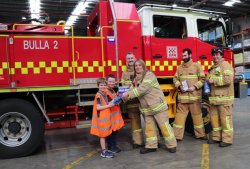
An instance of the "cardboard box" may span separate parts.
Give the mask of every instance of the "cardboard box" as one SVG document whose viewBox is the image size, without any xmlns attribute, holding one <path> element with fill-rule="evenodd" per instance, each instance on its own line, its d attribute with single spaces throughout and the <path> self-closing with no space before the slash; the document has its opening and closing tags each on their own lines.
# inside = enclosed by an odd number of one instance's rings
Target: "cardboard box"
<svg viewBox="0 0 250 169">
<path fill-rule="evenodd" d="M 237 53 L 239 54 L 234 54 L 234 60 L 235 64 L 238 64 L 243 63 L 243 53 Z"/>
</svg>

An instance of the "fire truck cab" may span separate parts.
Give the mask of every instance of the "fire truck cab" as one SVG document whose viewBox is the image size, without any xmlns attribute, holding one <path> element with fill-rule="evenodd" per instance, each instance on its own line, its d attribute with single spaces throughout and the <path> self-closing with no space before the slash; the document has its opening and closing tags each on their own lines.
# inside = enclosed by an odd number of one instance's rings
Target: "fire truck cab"
<svg viewBox="0 0 250 169">
<path fill-rule="evenodd" d="M 190 48 L 192 51 L 192 59 L 201 63 L 205 72 L 212 65 L 211 48 L 216 46 L 221 47 L 227 47 L 227 34 L 224 20 L 214 15 L 208 14 L 208 11 L 186 9 L 181 7 L 175 8 L 158 5 L 152 5 L 148 4 L 141 7 L 138 12 L 142 27 L 142 33 L 144 53 L 143 54 L 144 58 L 152 70 L 156 72 L 157 76 L 172 77 L 176 70 L 177 65 L 181 64 L 181 56 L 183 48 Z M 232 55 L 226 54 L 226 58 L 230 60 L 232 59 Z"/>
<path fill-rule="evenodd" d="M 205 73 L 212 64 L 211 48 L 218 46 L 224 48 L 224 57 L 232 63 L 233 57 L 232 51 L 228 47 L 226 23 L 218 12 L 191 9 L 150 4 L 145 4 L 137 10 L 134 4 L 124 3 L 114 3 L 110 1 L 100 1 L 89 16 L 87 36 L 83 37 L 75 36 L 73 25 L 70 34 L 65 34 L 64 30 L 67 25 L 47 24 L 36 25 L 32 24 L 1 24 L 0 37 L 0 135 L 0 158 L 18 157 L 28 155 L 35 151 L 43 140 L 44 130 L 44 121 L 46 121 L 46 128 L 75 127 L 81 121 L 91 118 L 91 113 L 86 107 L 92 105 L 93 96 L 96 92 L 96 79 L 111 74 L 115 74 L 119 80 L 122 71 L 126 69 L 126 52 L 133 52 L 137 58 L 142 58 L 149 69 L 155 73 L 165 94 L 169 108 L 168 113 L 170 118 L 174 118 L 176 107 L 176 91 L 173 86 L 172 78 L 179 64 L 181 64 L 182 52 L 183 48 L 190 48 L 193 52 L 192 59 L 201 63 Z"/>
</svg>

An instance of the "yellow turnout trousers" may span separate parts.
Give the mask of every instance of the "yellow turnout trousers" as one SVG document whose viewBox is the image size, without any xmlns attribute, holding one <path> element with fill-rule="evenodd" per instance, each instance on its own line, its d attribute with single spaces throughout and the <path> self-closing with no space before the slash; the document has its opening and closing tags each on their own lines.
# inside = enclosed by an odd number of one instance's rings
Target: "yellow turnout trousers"
<svg viewBox="0 0 250 169">
<path fill-rule="evenodd" d="M 158 146 L 157 125 L 156 127 L 155 121 L 159 127 L 164 138 L 166 147 L 169 148 L 177 147 L 177 143 L 175 138 L 174 135 L 173 130 L 169 123 L 166 110 L 163 111 L 159 112 L 152 112 L 144 113 L 145 123 L 145 131 L 146 143 L 145 147 L 148 148 L 157 148 Z"/>
<path fill-rule="evenodd" d="M 204 125 L 202 115 L 201 108 L 201 104 L 200 102 L 196 102 L 194 103 L 179 103 L 177 107 L 177 111 L 175 119 L 173 126 L 173 128 L 176 139 L 178 139 L 182 140 L 184 135 L 185 124 L 188 113 L 191 112 L 191 115 L 193 120 L 195 137 L 197 138 L 204 137 L 205 135 Z"/>
<path fill-rule="evenodd" d="M 128 115 L 130 119 L 131 123 L 131 127 L 132 137 L 133 144 L 142 145 L 143 143 L 143 136 L 141 122 L 140 111 L 138 107 L 138 106 L 134 108 L 131 108 L 127 109 Z"/>
<path fill-rule="evenodd" d="M 232 106 L 220 105 L 212 105 L 210 109 L 210 114 L 212 129 L 213 129 L 212 134 L 212 140 L 219 141 L 232 144 L 233 142 L 233 131 L 232 112 Z"/>
</svg>

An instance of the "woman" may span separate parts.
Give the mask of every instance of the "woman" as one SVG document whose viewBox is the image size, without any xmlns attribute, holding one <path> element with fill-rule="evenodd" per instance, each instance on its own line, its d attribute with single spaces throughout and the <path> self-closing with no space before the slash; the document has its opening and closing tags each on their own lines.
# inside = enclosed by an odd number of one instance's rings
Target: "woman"
<svg viewBox="0 0 250 169">
<path fill-rule="evenodd" d="M 152 152 L 156 152 L 158 146 L 156 122 L 160 129 L 163 136 L 165 140 L 165 144 L 168 149 L 170 153 L 175 153 L 177 144 L 172 128 L 169 124 L 169 121 L 167 115 L 167 104 L 163 93 L 158 82 L 156 77 L 153 72 L 147 70 L 144 61 L 140 59 L 135 61 L 134 68 L 135 71 L 134 88 L 132 88 L 127 92 L 123 94 L 123 100 L 129 100 L 134 98 L 138 98 L 140 102 L 140 110 L 143 114 L 145 118 L 145 131 L 146 141 L 145 148 L 140 149 L 140 153 L 143 154 Z"/>
</svg>

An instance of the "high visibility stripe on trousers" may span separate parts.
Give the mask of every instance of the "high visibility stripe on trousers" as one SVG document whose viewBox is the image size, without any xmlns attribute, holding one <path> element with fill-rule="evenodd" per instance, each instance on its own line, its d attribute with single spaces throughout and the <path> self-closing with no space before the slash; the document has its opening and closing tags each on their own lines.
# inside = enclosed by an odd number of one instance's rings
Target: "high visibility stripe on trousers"
<svg viewBox="0 0 250 169">
<path fill-rule="evenodd" d="M 169 123 L 165 122 L 165 125 L 167 130 L 169 134 L 169 136 L 168 137 L 164 137 L 165 140 L 168 141 L 169 141 L 175 137 L 173 132 L 171 128 Z"/>
<path fill-rule="evenodd" d="M 229 116 L 226 116 L 226 128 L 227 126 L 226 130 L 224 127 L 222 130 L 224 132 L 228 133 L 232 133 L 233 132 L 233 128 L 231 128 L 230 123 L 230 121 Z"/>
</svg>

